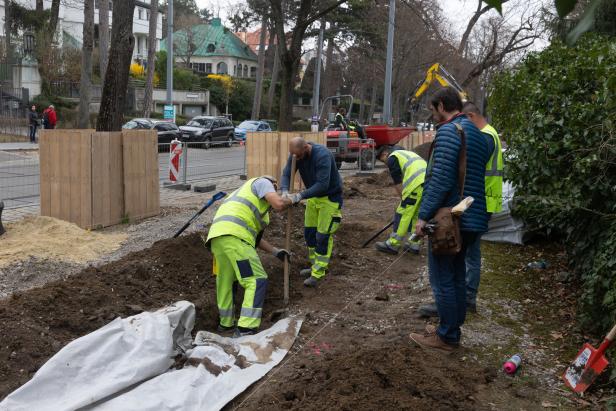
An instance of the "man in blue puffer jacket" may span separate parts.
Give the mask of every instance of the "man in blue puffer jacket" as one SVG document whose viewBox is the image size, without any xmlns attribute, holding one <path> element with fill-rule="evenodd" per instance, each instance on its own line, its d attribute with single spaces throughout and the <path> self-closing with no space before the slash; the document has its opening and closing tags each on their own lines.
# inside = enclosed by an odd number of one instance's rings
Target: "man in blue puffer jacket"
<svg viewBox="0 0 616 411">
<path fill-rule="evenodd" d="M 421 236 L 427 221 L 433 218 L 439 208 L 455 206 L 460 200 L 458 182 L 458 158 L 461 145 L 461 140 L 454 123 L 459 123 L 465 132 L 467 148 L 467 166 L 463 197 L 470 196 L 474 198 L 473 204 L 461 217 L 462 250 L 454 256 L 433 255 L 429 246 L 428 251 L 430 281 L 441 322 L 438 327 L 428 326 L 423 334 L 411 333 L 410 338 L 421 346 L 450 352 L 459 346 L 461 334 L 460 326 L 465 322 L 466 308 L 465 258 L 467 245 L 474 242 L 477 236 L 486 231 L 488 226 L 488 215 L 486 211 L 485 188 L 485 168 L 492 152 L 486 139 L 472 122 L 462 112 L 463 103 L 457 91 L 451 88 L 446 88 L 436 93 L 429 103 L 434 118 L 438 123 L 434 146 L 428 165 L 416 233 Z"/>
</svg>

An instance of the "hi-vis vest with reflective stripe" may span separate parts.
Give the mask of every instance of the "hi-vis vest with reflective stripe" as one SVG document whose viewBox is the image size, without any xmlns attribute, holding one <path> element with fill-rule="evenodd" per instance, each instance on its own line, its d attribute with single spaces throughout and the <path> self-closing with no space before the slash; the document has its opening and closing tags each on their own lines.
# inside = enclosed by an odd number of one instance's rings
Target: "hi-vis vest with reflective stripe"
<svg viewBox="0 0 616 411">
<path fill-rule="evenodd" d="M 269 223 L 269 216 L 268 212 L 270 207 L 269 203 L 264 199 L 259 199 L 252 189 L 253 182 L 258 178 L 254 178 L 249 180 L 238 189 L 232 193 L 225 200 L 216 213 L 206 241 L 207 242 L 216 237 L 227 235 L 234 236 L 254 246 L 256 245 L 256 238 L 259 232 L 265 228 Z"/>
<path fill-rule="evenodd" d="M 494 142 L 494 151 L 486 166 L 485 180 L 486 206 L 487 212 L 494 213 L 501 211 L 502 207 L 502 196 L 503 174 L 504 169 L 503 165 L 502 146 L 497 132 L 492 126 L 488 124 L 480 131 L 491 136 Z"/>
<path fill-rule="evenodd" d="M 410 151 L 401 150 L 397 150 L 392 152 L 389 157 L 394 156 L 397 160 L 402 171 L 403 176 L 402 189 L 402 198 L 406 198 L 418 187 L 424 182 L 425 175 L 427 164 L 418 154 Z"/>
</svg>

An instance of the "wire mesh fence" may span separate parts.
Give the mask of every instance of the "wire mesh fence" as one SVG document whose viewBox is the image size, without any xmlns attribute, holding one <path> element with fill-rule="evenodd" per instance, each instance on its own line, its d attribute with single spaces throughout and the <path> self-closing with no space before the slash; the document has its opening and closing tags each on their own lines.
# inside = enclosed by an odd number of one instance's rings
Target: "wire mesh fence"
<svg viewBox="0 0 616 411">
<path fill-rule="evenodd" d="M 39 204 L 39 168 L 38 153 L 34 152 L 0 152 L 0 201 L 4 201 L 5 209 L 16 209 L 22 207 L 27 207 L 34 206 Z"/>
</svg>

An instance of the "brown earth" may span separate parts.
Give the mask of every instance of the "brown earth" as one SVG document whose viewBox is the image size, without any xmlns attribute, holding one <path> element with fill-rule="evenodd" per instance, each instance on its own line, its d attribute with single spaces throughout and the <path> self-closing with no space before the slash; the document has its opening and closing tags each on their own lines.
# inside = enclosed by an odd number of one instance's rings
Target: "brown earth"
<svg viewBox="0 0 616 411">
<path fill-rule="evenodd" d="M 371 177 L 347 180 L 342 225 L 335 238 L 335 248 L 331 270 L 316 290 L 304 289 L 297 270 L 306 266 L 303 241 L 303 208 L 293 209 L 292 250 L 300 256 L 294 258 L 291 280 L 291 313 L 304 314 L 305 320 L 296 343 L 282 364 L 229 405 L 226 409 L 345 409 L 352 410 L 395 409 L 538 409 L 538 399 L 547 398 L 544 391 L 533 389 L 517 395 L 511 379 L 497 374 L 494 364 L 479 360 L 472 350 L 462 349 L 451 355 L 433 353 L 419 348 L 409 341 L 408 332 L 423 329 L 426 323 L 413 314 L 418 304 L 429 298 L 424 253 L 420 256 L 403 255 L 399 257 L 379 254 L 372 248 L 360 249 L 361 243 L 389 220 L 397 202 L 387 173 Z M 160 241 L 148 249 L 130 254 L 115 262 L 96 268 L 90 267 L 71 277 L 20 293 L 0 301 L 0 399 L 27 381 L 46 360 L 70 341 L 103 326 L 114 318 L 157 308 L 178 300 L 189 300 L 197 306 L 196 330 L 214 330 L 217 322 L 214 279 L 211 275 L 211 257 L 198 233 L 179 238 Z M 282 266 L 273 256 L 263 255 L 262 260 L 270 279 L 262 327 L 271 326 L 271 313 L 282 306 Z M 272 224 L 265 237 L 279 247 L 283 242 L 286 213 L 272 213 Z"/>
</svg>

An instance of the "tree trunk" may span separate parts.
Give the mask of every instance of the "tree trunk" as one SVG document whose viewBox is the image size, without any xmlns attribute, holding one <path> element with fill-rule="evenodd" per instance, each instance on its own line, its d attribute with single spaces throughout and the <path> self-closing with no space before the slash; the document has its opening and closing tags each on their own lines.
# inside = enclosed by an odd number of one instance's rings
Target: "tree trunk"
<svg viewBox="0 0 616 411">
<path fill-rule="evenodd" d="M 60 4 L 60 0 L 52 0 L 50 11 L 49 30 L 50 35 L 51 33 L 52 39 L 56 34 L 56 32 L 59 15 Z"/>
<path fill-rule="evenodd" d="M 112 29 L 108 68 L 106 72 L 97 124 L 97 131 L 120 131 L 123 121 L 123 110 L 125 106 L 131 59 L 134 47 L 133 24 L 133 17 L 135 5 L 135 0 L 114 1 L 112 18 L 114 22 Z"/>
<path fill-rule="evenodd" d="M 149 29 L 148 44 L 147 73 L 145 85 L 144 106 L 144 117 L 148 119 L 153 108 L 152 105 L 153 85 L 155 66 L 156 42 L 156 35 L 158 15 L 158 0 L 151 0 Z"/>
<path fill-rule="evenodd" d="M 370 106 L 368 115 L 367 124 L 371 124 L 372 122 L 374 113 L 376 108 L 377 94 L 377 88 L 373 83 L 371 94 Z"/>
<path fill-rule="evenodd" d="M 297 71 L 297 63 L 294 62 L 293 59 L 287 58 L 284 62 L 281 72 L 281 89 L 278 124 L 280 131 L 292 131 L 293 115 L 293 99 L 295 79 Z"/>
<path fill-rule="evenodd" d="M 275 93 L 276 86 L 278 79 L 280 68 L 280 44 L 275 45 L 275 54 L 273 64 L 271 80 L 270 86 L 268 90 L 267 105 L 267 117 L 271 118 L 272 114 L 273 104 Z"/>
<path fill-rule="evenodd" d="M 6 60 L 9 65 L 12 64 L 12 58 L 11 35 L 11 12 L 12 12 L 9 0 L 4 0 L 5 8 L 5 20 L 4 24 L 5 32 L 5 54 Z"/>
<path fill-rule="evenodd" d="M 262 86 L 264 74 L 265 58 L 265 48 L 267 28 L 267 19 L 265 15 L 264 15 L 262 20 L 260 37 L 259 48 L 258 63 L 257 74 L 253 104 L 251 116 L 251 119 L 258 120 L 260 115 L 260 111 L 262 91 Z"/>
<path fill-rule="evenodd" d="M 365 108 L 365 96 L 366 88 L 364 84 L 360 82 L 360 106 L 359 110 L 358 121 L 360 124 L 364 124 Z"/>
<path fill-rule="evenodd" d="M 90 127 L 89 112 L 92 76 L 92 57 L 94 30 L 94 0 L 84 0 L 84 7 L 83 43 L 82 52 L 81 74 L 80 83 L 80 93 L 79 110 L 78 127 L 82 129 L 86 129 Z"/>
<path fill-rule="evenodd" d="M 330 35 L 327 42 L 326 57 L 326 61 L 327 65 L 324 73 L 325 77 L 325 92 L 323 97 L 324 99 L 331 96 L 335 95 L 336 91 L 336 85 L 333 76 L 334 72 L 333 67 L 333 58 L 334 44 L 333 35 Z M 326 116 L 331 112 L 332 99 L 331 99 L 326 103 L 326 107 L 324 107 L 324 112 Z"/>
<path fill-rule="evenodd" d="M 100 0 L 99 3 L 99 59 L 100 57 L 99 66 L 101 79 L 104 79 L 107 67 L 109 48 L 109 4 L 108 0 Z"/>
<path fill-rule="evenodd" d="M 36 12 L 38 13 L 42 13 L 44 10 L 44 1 L 42 0 L 36 0 Z"/>
</svg>

